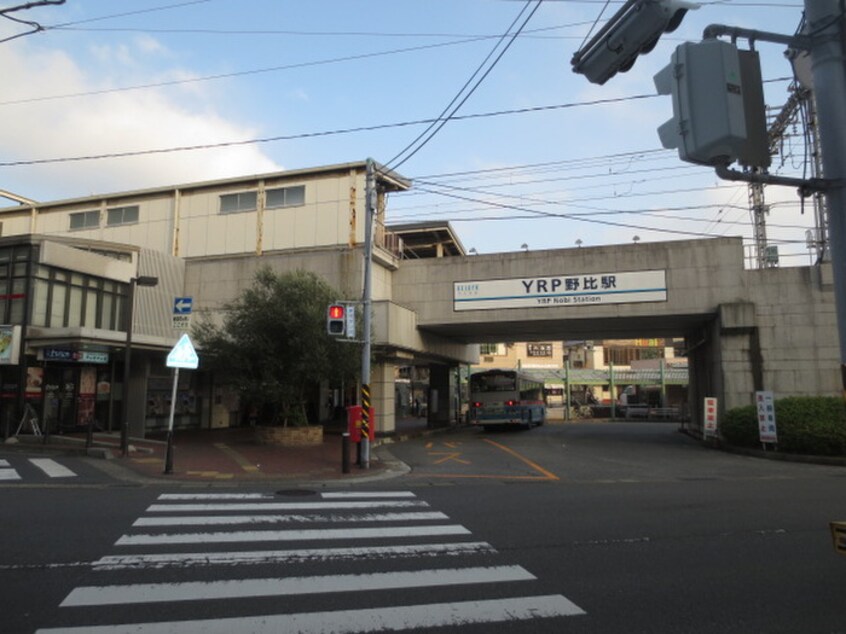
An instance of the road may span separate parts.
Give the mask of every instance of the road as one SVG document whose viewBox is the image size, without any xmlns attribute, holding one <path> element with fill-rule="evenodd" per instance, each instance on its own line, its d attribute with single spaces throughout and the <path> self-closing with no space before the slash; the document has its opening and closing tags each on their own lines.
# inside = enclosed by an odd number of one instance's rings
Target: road
<svg viewBox="0 0 846 634">
<path fill-rule="evenodd" d="M 553 425 L 526 432 L 492 433 L 470 430 L 390 445 L 391 454 L 413 467 L 407 476 L 357 487 L 284 490 L 256 487 L 200 489 L 122 485 L 107 480 L 0 486 L 0 518 L 4 533 L 0 570 L 4 632 L 372 632 L 379 631 L 511 633 L 653 633 L 846 632 L 846 611 L 842 599 L 846 578 L 846 558 L 833 551 L 827 522 L 846 518 L 846 468 L 771 461 L 707 450 L 668 424 L 622 423 Z"/>
</svg>

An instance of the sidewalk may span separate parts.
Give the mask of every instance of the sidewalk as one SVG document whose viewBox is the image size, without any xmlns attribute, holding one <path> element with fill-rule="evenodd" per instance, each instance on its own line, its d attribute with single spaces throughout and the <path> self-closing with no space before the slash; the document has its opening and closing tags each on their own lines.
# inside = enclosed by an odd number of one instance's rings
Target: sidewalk
<svg viewBox="0 0 846 634">
<path fill-rule="evenodd" d="M 172 473 L 165 476 L 166 438 L 165 433 L 153 433 L 143 439 L 131 438 L 129 456 L 121 457 L 119 433 L 94 433 L 94 446 L 89 455 L 114 459 L 109 462 L 109 469 L 123 468 L 129 478 L 165 482 L 275 482 L 300 483 L 357 481 L 388 478 L 407 472 L 407 466 L 394 460 L 384 448 L 389 443 L 456 428 L 428 429 L 425 418 L 398 419 L 396 434 L 377 439 L 372 446 L 370 468 L 365 470 L 356 465 L 356 446 L 350 442 L 350 473 L 342 473 L 342 429 L 334 427 L 324 427 L 324 442 L 317 446 L 291 447 L 258 444 L 254 441 L 252 428 L 231 428 L 211 430 L 178 430 L 174 431 Z M 40 438 L 22 437 L 17 448 L 44 451 L 65 451 L 84 452 L 85 434 L 71 434 L 62 436 L 51 436 L 48 446 L 41 445 Z"/>
</svg>

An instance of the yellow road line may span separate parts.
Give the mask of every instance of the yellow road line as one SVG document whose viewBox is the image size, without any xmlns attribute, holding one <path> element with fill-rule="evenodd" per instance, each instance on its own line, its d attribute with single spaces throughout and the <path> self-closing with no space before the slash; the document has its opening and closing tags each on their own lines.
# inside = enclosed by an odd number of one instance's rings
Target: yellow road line
<svg viewBox="0 0 846 634">
<path fill-rule="evenodd" d="M 231 458 L 246 472 L 254 473 L 259 471 L 259 468 L 235 450 L 223 443 L 215 443 L 214 446 L 222 451 Z"/>
<path fill-rule="evenodd" d="M 553 480 L 558 481 L 559 479 L 556 475 L 538 465 L 532 461 L 506 446 L 489 439 L 482 439 L 486 442 L 502 450 L 528 465 L 528 466 L 537 471 L 545 476 L 543 479 Z"/>
</svg>

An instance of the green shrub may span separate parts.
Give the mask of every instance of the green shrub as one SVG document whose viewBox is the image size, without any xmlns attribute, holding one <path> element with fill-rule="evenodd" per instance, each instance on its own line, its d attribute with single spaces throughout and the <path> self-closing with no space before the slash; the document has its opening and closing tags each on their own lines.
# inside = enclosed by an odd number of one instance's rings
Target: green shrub
<svg viewBox="0 0 846 634">
<path fill-rule="evenodd" d="M 775 408 L 779 450 L 789 453 L 823 455 L 846 455 L 846 409 L 843 399 L 836 397 L 790 397 L 775 401 Z M 757 411 L 755 406 L 744 406 L 728 411 L 720 426 L 721 435 L 728 443 L 738 446 L 757 446 L 759 442 L 757 423 Z"/>
</svg>

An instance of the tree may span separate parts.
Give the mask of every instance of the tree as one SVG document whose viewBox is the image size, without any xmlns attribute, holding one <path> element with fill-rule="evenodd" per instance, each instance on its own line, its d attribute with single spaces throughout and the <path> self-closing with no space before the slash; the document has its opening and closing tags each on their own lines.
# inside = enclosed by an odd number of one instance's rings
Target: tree
<svg viewBox="0 0 846 634">
<path fill-rule="evenodd" d="M 306 397 L 308 388 L 322 381 L 354 380 L 360 371 L 360 345 L 340 341 L 326 333 L 326 312 L 328 305 L 339 299 L 339 294 L 323 279 L 314 273 L 300 270 L 292 272 L 277 273 L 265 266 L 257 271 L 252 285 L 224 307 L 222 324 L 207 318 L 193 330 L 193 334 L 212 370 L 220 373 L 232 382 L 246 401 L 272 414 L 272 424 L 307 424 Z"/>
</svg>

